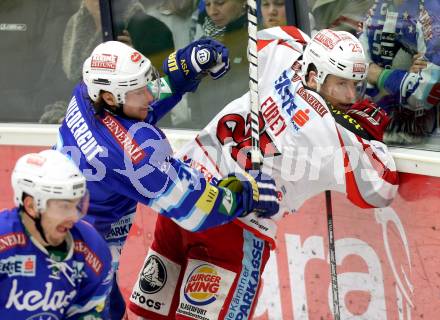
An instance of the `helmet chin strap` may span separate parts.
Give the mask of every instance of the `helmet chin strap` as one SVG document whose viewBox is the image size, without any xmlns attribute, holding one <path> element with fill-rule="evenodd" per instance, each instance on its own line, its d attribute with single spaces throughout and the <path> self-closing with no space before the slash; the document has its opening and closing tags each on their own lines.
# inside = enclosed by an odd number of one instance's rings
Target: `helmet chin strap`
<svg viewBox="0 0 440 320">
<path fill-rule="evenodd" d="M 43 240 L 48 244 L 50 244 L 49 243 L 46 237 L 45 232 L 42 226 L 41 221 L 41 214 L 42 213 L 38 212 L 38 217 L 34 217 L 29 214 L 23 206 L 23 210 L 28 216 L 30 218 L 34 221 L 35 225 L 36 228 Z"/>
<path fill-rule="evenodd" d="M 124 118 L 126 118 L 130 119 L 131 118 L 124 113 L 123 105 L 122 103 L 118 103 L 118 105 L 115 109 L 114 112 L 115 114 Z"/>
<path fill-rule="evenodd" d="M 105 107 L 104 107 L 106 111 L 110 112 L 112 114 L 117 115 L 123 118 L 130 119 L 131 119 L 129 116 L 124 113 L 123 104 L 118 102 L 116 106 L 114 108 L 110 108 L 110 107 L 107 103 Z"/>
<path fill-rule="evenodd" d="M 316 86 L 316 91 L 319 93 L 321 89 L 321 85 L 318 80 L 316 80 L 317 88 Z"/>
<path fill-rule="evenodd" d="M 34 218 L 35 225 L 37 230 L 40 234 L 40 235 L 47 244 L 49 244 L 49 242 L 46 237 L 45 232 L 42 226 L 41 221 L 41 214 L 39 214 L 38 218 Z"/>
</svg>

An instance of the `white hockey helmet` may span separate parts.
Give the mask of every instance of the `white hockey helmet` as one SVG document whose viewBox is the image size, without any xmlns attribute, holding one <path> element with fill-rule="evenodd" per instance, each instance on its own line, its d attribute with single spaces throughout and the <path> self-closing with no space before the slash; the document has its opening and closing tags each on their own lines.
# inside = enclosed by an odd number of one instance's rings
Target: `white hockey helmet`
<svg viewBox="0 0 440 320">
<path fill-rule="evenodd" d="M 60 152 L 55 150 L 45 150 L 38 153 L 32 153 L 22 156 L 17 162 L 13 171 L 11 179 L 15 202 L 16 206 L 23 205 L 23 194 L 25 193 L 33 197 L 36 204 L 36 209 L 40 212 L 45 212 L 48 200 L 55 199 L 69 200 L 82 198 L 78 209 L 84 211 L 79 213 L 84 214 L 87 209 L 88 203 L 86 184 L 86 179 L 73 162 Z"/>
<path fill-rule="evenodd" d="M 343 78 L 358 81 L 366 80 L 367 76 L 368 66 L 364 51 L 362 45 L 358 39 L 347 31 L 335 31 L 328 29 L 323 29 L 314 36 L 306 47 L 303 54 L 302 74 L 306 76 L 309 65 L 313 63 L 317 70 L 317 81 L 321 86 L 329 74 Z"/>
<path fill-rule="evenodd" d="M 160 85 L 154 82 L 159 80 L 158 74 L 149 59 L 133 48 L 121 42 L 115 41 L 109 41 L 100 44 L 94 49 L 90 57 L 86 59 L 83 65 L 83 79 L 88 89 L 88 94 L 93 101 L 97 101 L 101 90 L 110 92 L 114 95 L 120 105 L 125 103 L 125 96 L 127 92 L 147 86 L 150 90 L 154 91 L 159 90 Z M 152 92 L 154 97 L 159 97 L 159 92 Z"/>
</svg>

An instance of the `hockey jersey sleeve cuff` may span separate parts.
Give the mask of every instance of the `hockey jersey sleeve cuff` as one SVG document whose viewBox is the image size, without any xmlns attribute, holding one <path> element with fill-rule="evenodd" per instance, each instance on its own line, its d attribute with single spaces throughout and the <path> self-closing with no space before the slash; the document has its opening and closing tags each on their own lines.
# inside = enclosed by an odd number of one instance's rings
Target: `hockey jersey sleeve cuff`
<svg viewBox="0 0 440 320">
<path fill-rule="evenodd" d="M 386 91 L 390 94 L 400 94 L 400 89 L 401 83 L 407 73 L 406 71 L 402 70 L 400 70 L 384 69 L 381 73 L 378 79 L 378 86 L 380 90 L 384 90 Z"/>
</svg>

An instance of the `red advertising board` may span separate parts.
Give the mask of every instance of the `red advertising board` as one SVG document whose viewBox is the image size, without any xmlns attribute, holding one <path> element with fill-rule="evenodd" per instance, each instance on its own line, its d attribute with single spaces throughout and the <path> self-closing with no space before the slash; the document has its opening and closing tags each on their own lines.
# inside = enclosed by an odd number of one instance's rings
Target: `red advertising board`
<svg viewBox="0 0 440 320">
<path fill-rule="evenodd" d="M 332 198 L 341 319 L 396 319 L 400 320 L 419 319 L 438 319 L 440 312 L 440 212 L 440 178 L 402 173 L 398 176 L 401 182 L 398 196 L 390 207 L 382 209 L 366 210 L 355 207 L 340 194 L 332 193 Z M 332 292 L 330 284 L 330 272 L 325 200 L 323 193 L 310 200 L 294 215 L 284 218 L 280 224 L 277 237 L 277 248 L 273 253 L 267 265 L 254 319 L 292 319 L 311 320 L 332 319 Z M 153 235 L 156 213 L 140 205 L 121 259 L 120 278 L 124 296 L 128 297 Z M 0 208 L 12 206 L 12 191 L 9 184 L 11 171 L 18 157 L 26 153 L 41 150 L 45 147 L 0 146 L 0 151 L 3 157 L 0 166 L 0 178 L 3 182 L 0 197 Z"/>
<path fill-rule="evenodd" d="M 341 319 L 397 319 L 401 320 L 418 319 L 437 319 L 440 311 L 440 222 L 439 208 L 440 202 L 440 178 L 408 174 L 401 174 L 402 183 L 399 194 L 391 206 L 383 209 L 359 209 L 346 200 L 342 194 L 332 193 L 337 268 Z M 284 218 L 279 225 L 278 246 L 268 263 L 264 276 L 264 281 L 254 319 L 308 319 L 312 320 L 332 319 L 332 292 L 330 284 L 330 271 L 325 199 L 323 193 L 310 200 L 294 215 Z M 122 257 L 120 275 L 124 288 L 124 294 L 127 298 L 144 259 L 138 252 L 146 253 L 146 248 L 152 241 L 156 213 L 141 205 Z"/>
</svg>

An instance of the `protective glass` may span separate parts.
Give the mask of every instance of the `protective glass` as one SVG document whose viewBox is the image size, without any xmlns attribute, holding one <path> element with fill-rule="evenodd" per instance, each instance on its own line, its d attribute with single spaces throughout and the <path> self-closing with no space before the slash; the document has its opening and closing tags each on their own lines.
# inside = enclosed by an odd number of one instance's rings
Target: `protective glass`
<svg viewBox="0 0 440 320">
<path fill-rule="evenodd" d="M 324 83 L 320 88 L 319 93 L 327 100 L 336 107 L 342 107 L 349 106 L 355 102 L 359 100 L 363 99 L 367 83 L 366 80 L 358 81 L 343 78 L 332 75 L 328 75 Z"/>
<path fill-rule="evenodd" d="M 87 191 L 84 196 L 80 198 L 72 199 L 51 199 L 47 201 L 46 214 L 50 216 L 59 220 L 62 220 L 68 217 L 73 216 L 77 217 L 79 219 L 83 218 L 86 214 L 89 206 L 89 194 Z"/>
<path fill-rule="evenodd" d="M 160 78 L 159 74 L 154 67 L 150 76 L 153 80 L 148 81 L 146 86 L 136 89 L 125 92 L 125 103 L 135 106 L 141 107 L 145 107 L 152 104 L 155 101 L 159 99 L 160 95 L 161 88 L 160 83 Z"/>
<path fill-rule="evenodd" d="M 152 81 L 151 79 L 147 84 L 147 87 L 149 91 L 152 95 L 154 99 L 154 101 L 158 100 L 160 98 L 161 88 L 161 80 L 160 75 L 157 69 L 153 66 L 151 68 Z"/>
</svg>

